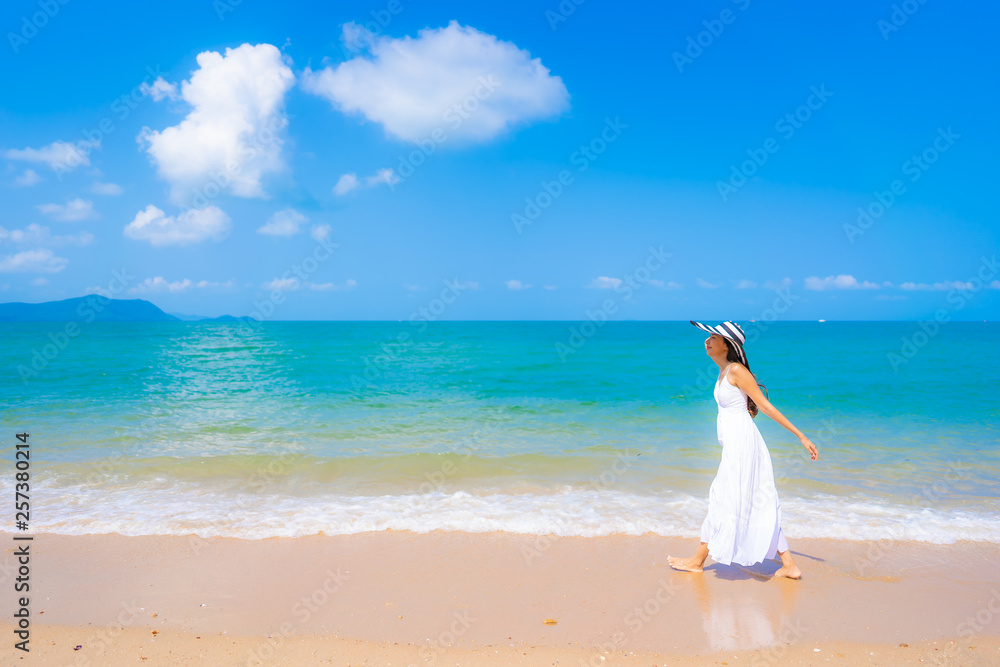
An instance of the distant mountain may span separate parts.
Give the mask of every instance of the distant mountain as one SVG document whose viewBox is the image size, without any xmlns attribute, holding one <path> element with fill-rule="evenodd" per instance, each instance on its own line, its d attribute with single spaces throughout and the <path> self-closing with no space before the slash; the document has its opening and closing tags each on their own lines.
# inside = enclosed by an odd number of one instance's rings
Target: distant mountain
<svg viewBox="0 0 1000 667">
<path fill-rule="evenodd" d="M 139 299 L 130 300 L 110 299 L 95 294 L 82 297 L 36 304 L 17 302 L 13 302 L 0 304 L 0 322 L 58 322 L 81 321 L 89 323 L 95 321 L 140 322 L 185 321 L 214 322 L 251 322 L 254 318 L 229 316 L 211 317 L 177 314 L 168 314 L 150 302 Z"/>
<path fill-rule="evenodd" d="M 150 302 L 139 299 L 128 300 L 110 299 L 95 294 L 82 297 L 36 304 L 17 302 L 13 302 L 0 304 L 0 322 L 64 322 L 75 321 L 92 322 L 96 321 L 111 322 L 152 322 L 179 321 L 178 318 L 166 313 Z"/>
<path fill-rule="evenodd" d="M 242 316 L 238 317 L 230 315 L 225 315 L 212 318 L 204 317 L 199 319 L 198 321 L 207 322 L 255 322 L 254 318 L 247 316 Z"/>
</svg>

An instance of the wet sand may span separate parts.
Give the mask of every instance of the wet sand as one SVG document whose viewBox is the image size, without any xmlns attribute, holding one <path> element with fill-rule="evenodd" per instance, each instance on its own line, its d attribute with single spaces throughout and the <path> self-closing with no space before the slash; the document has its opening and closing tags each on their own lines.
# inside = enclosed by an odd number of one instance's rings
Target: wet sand
<svg viewBox="0 0 1000 667">
<path fill-rule="evenodd" d="M 0 661 L 54 664 L 324 664 L 533 664 L 724 664 L 909 664 L 942 656 L 942 664 L 1000 664 L 1000 545 L 977 543 L 938 545 L 908 542 L 792 541 L 792 550 L 804 575 L 800 582 L 769 578 L 778 562 L 747 568 L 709 564 L 704 574 L 674 572 L 666 563 L 666 554 L 688 555 L 696 541 L 657 537 L 557 538 L 507 534 L 381 532 L 347 536 L 242 540 L 223 538 L 36 535 L 32 543 L 30 655 L 13 648 L 13 543 L 8 533 L 0 578 L 4 592 Z"/>
</svg>

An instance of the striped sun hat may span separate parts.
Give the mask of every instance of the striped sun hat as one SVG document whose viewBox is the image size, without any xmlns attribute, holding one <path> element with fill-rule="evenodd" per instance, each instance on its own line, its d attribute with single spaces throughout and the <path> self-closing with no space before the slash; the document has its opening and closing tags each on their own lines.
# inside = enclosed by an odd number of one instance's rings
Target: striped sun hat
<svg viewBox="0 0 1000 667">
<path fill-rule="evenodd" d="M 717 334 L 726 338 L 729 342 L 733 343 L 738 356 L 743 365 L 747 366 L 746 356 L 743 349 L 743 345 L 746 338 L 743 330 L 737 323 L 730 321 L 726 321 L 715 327 L 706 325 L 695 321 L 690 321 L 691 324 L 707 332 Z"/>
</svg>

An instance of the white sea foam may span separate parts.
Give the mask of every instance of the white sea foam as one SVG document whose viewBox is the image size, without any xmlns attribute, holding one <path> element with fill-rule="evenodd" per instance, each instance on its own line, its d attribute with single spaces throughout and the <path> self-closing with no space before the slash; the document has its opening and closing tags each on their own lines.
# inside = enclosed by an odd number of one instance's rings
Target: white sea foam
<svg viewBox="0 0 1000 667">
<path fill-rule="evenodd" d="M 67 534 L 180 535 L 218 536 L 254 539 L 391 530 L 484 532 L 497 531 L 528 534 L 590 537 L 616 534 L 696 537 L 707 510 L 707 500 L 682 493 L 643 495 L 619 490 L 570 488 L 534 493 L 470 492 L 466 491 L 392 495 L 317 495 L 298 497 L 213 490 L 197 484 L 168 484 L 157 488 L 73 486 L 46 489 L 33 497 L 32 526 L 34 531 Z M 782 497 L 783 527 L 788 538 L 827 538 L 853 540 L 909 540 L 949 544 L 961 540 L 1000 542 L 1000 517 L 994 508 L 968 509 L 943 509 L 900 505 L 869 498 L 818 495 L 808 498 Z"/>
</svg>

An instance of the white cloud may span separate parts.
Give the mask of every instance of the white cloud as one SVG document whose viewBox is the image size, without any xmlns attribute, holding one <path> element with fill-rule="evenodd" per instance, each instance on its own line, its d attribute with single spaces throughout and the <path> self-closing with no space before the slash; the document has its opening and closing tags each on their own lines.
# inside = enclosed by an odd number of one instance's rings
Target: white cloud
<svg viewBox="0 0 1000 667">
<path fill-rule="evenodd" d="M 361 185 L 355 173 L 348 173 L 341 176 L 333 189 L 333 193 L 339 196 L 346 194 L 356 189 Z"/>
<path fill-rule="evenodd" d="M 353 279 L 349 279 L 342 283 L 315 283 L 308 281 L 301 281 L 296 277 L 289 277 L 287 278 L 276 278 L 271 281 L 262 284 L 263 288 L 270 291 L 296 291 L 302 288 L 318 291 L 341 291 L 353 289 L 358 283 Z"/>
<path fill-rule="evenodd" d="M 456 289 L 463 290 L 478 290 L 480 286 L 478 282 L 472 281 L 461 281 L 456 279 L 452 281 Z"/>
<path fill-rule="evenodd" d="M 764 288 L 767 289 L 774 290 L 787 289 L 791 286 L 792 282 L 791 278 L 786 277 L 779 281 L 768 281 L 764 283 Z"/>
<path fill-rule="evenodd" d="M 35 206 L 40 212 L 56 220 L 63 221 L 77 221 L 97 216 L 94 211 L 92 202 L 79 198 L 67 201 L 65 205 L 57 204 L 44 204 Z"/>
<path fill-rule="evenodd" d="M 50 283 L 46 278 L 40 277 L 35 279 L 30 282 L 31 285 L 40 287 L 48 285 Z"/>
<path fill-rule="evenodd" d="M 357 285 L 356 281 L 352 279 L 349 279 L 343 283 L 338 284 L 332 283 L 324 283 L 320 284 L 308 282 L 304 285 L 309 289 L 316 291 L 341 291 L 353 289 Z"/>
<path fill-rule="evenodd" d="M 141 294 L 161 292 L 174 293 L 183 292 L 192 289 L 219 288 L 230 288 L 236 285 L 234 279 L 223 283 L 204 280 L 196 282 L 186 278 L 178 281 L 169 282 L 161 276 L 147 278 L 141 283 L 129 289 L 128 294 Z"/>
<path fill-rule="evenodd" d="M 62 271 L 68 263 L 67 259 L 56 256 L 50 249 L 36 249 L 0 257 L 0 273 L 56 273 Z"/>
<path fill-rule="evenodd" d="M 907 282 L 900 285 L 900 289 L 911 291 L 926 291 L 930 290 L 937 291 L 964 290 L 968 291 L 974 289 L 973 283 L 965 281 L 944 281 L 942 282 L 936 282 L 932 284 Z"/>
<path fill-rule="evenodd" d="M 310 234 L 313 239 L 318 241 L 322 241 L 329 237 L 331 230 L 330 224 L 320 224 L 312 227 Z"/>
<path fill-rule="evenodd" d="M 805 289 L 820 291 L 836 289 L 880 289 L 880 284 L 867 281 L 859 282 L 851 275 L 842 274 L 835 276 L 829 276 L 825 278 L 813 277 L 807 277 L 805 281 Z M 891 283 L 886 282 L 881 286 L 891 286 Z"/>
<path fill-rule="evenodd" d="M 523 283 L 519 280 L 513 279 L 505 282 L 508 289 L 513 290 L 519 290 L 528 289 L 532 287 L 532 285 Z"/>
<path fill-rule="evenodd" d="M 703 288 L 710 289 L 715 289 L 721 286 L 721 283 L 714 284 L 704 280 L 698 277 L 696 281 L 698 286 Z"/>
<path fill-rule="evenodd" d="M 742 279 L 735 284 L 735 289 L 753 289 L 757 287 L 757 282 L 745 279 Z"/>
<path fill-rule="evenodd" d="M 285 168 L 280 152 L 283 144 L 282 131 L 288 123 L 283 111 L 285 95 L 294 83 L 294 75 L 277 48 L 269 44 L 244 44 L 235 49 L 227 48 L 224 56 L 212 51 L 201 52 L 197 57 L 199 68 L 181 87 L 181 96 L 193 109 L 178 125 L 157 132 L 144 127 L 138 138 L 145 147 L 160 176 L 171 184 L 171 198 L 180 204 L 190 197 L 209 197 L 216 187 L 241 197 L 263 197 L 262 177 Z"/>
<path fill-rule="evenodd" d="M 557 286 L 553 285 L 545 285 L 544 284 L 543 289 L 548 290 L 554 290 L 558 288 Z"/>
<path fill-rule="evenodd" d="M 35 185 L 43 180 L 33 169 L 26 169 L 21 176 L 17 177 L 14 182 L 16 186 L 29 187 Z"/>
<path fill-rule="evenodd" d="M 91 191 L 96 194 L 114 196 L 123 194 L 123 189 L 118 185 L 114 183 L 106 183 L 96 182 L 91 186 Z"/>
<path fill-rule="evenodd" d="M 334 187 L 332 192 L 336 195 L 341 196 L 360 188 L 365 187 L 369 188 L 384 184 L 391 186 L 399 182 L 399 178 L 391 168 L 383 168 L 376 171 L 376 173 L 361 180 L 353 172 L 342 175 Z"/>
<path fill-rule="evenodd" d="M 62 235 L 52 235 L 48 227 L 32 223 L 22 230 L 14 229 L 10 230 L 0 227 L 0 242 L 6 242 L 18 244 L 45 245 L 73 245 L 86 246 L 93 242 L 94 236 L 88 232 L 82 232 L 78 234 Z"/>
<path fill-rule="evenodd" d="M 678 290 L 682 289 L 683 285 L 674 281 L 669 281 L 665 282 L 660 280 L 655 279 L 651 279 L 647 282 L 651 285 L 662 289 L 673 290 Z"/>
<path fill-rule="evenodd" d="M 201 209 L 189 209 L 176 216 L 166 216 L 163 211 L 153 205 L 148 205 L 144 210 L 139 212 L 132 221 L 123 230 L 124 235 L 135 240 L 147 241 L 155 246 L 196 244 L 207 239 L 222 240 L 231 230 L 231 222 L 229 216 L 219 208 L 212 206 Z"/>
<path fill-rule="evenodd" d="M 300 231 L 300 225 L 308 220 L 307 218 L 290 207 L 273 214 L 264 225 L 258 228 L 257 232 L 265 235 L 282 236 L 292 236 L 296 234 Z"/>
<path fill-rule="evenodd" d="M 553 117 L 569 108 L 569 94 L 560 77 L 551 75 L 538 59 L 509 42 L 452 21 L 446 28 L 420 30 L 416 38 L 377 36 L 371 42 L 369 53 L 317 72 L 306 69 L 302 76 L 303 89 L 327 99 L 342 112 L 361 114 L 371 121 L 382 124 L 388 134 L 406 141 L 417 142 L 428 138 L 436 130 L 443 131 L 449 139 L 480 142 L 489 140 L 516 125 Z M 345 26 L 345 37 L 351 31 Z"/>
<path fill-rule="evenodd" d="M 173 100 L 177 99 L 178 97 L 176 84 L 165 81 L 162 76 L 156 79 L 152 85 L 143 82 L 140 87 L 141 91 L 146 94 L 151 96 L 156 101 L 160 101 L 166 98 Z"/>
<path fill-rule="evenodd" d="M 616 288 L 622 284 L 622 279 L 616 278 L 602 276 L 595 279 L 586 287 L 596 289 L 612 289 Z"/>
<path fill-rule="evenodd" d="M 30 148 L 20 149 L 7 149 L 4 153 L 5 159 L 45 164 L 55 171 L 70 171 L 80 166 L 90 166 L 89 153 L 95 148 L 100 148 L 100 141 L 81 141 L 77 144 L 60 141 L 56 141 L 39 149 Z"/>
</svg>

